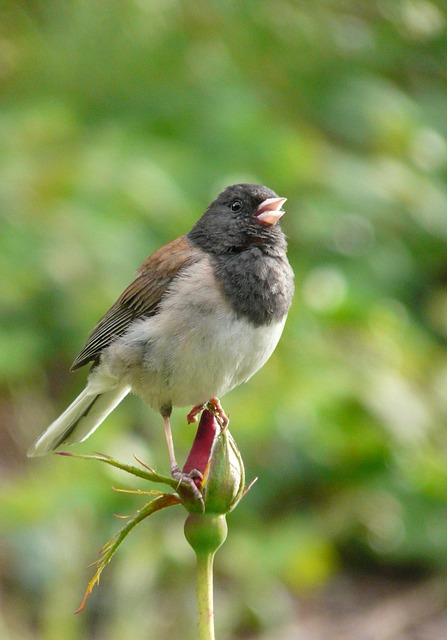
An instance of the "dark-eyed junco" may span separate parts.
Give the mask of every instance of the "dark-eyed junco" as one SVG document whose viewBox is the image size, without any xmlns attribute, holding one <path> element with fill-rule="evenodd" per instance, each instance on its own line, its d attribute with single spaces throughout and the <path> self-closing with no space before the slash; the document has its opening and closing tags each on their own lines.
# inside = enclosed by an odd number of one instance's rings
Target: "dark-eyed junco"
<svg viewBox="0 0 447 640">
<path fill-rule="evenodd" d="M 138 269 L 138 275 L 94 328 L 72 366 L 73 371 L 93 361 L 86 388 L 57 420 L 53 422 L 28 451 L 29 456 L 43 455 L 66 443 L 80 442 L 87 438 L 131 390 L 163 416 L 173 475 L 178 474 L 170 427 L 172 406 L 196 405 L 191 415 L 210 400 L 219 408 L 217 398 L 251 377 L 270 357 L 281 335 L 293 294 L 293 273 L 286 257 L 286 240 L 278 222 L 284 212 L 282 206 L 286 200 L 264 186 L 244 184 L 227 187 L 211 204 L 189 233 L 174 240 L 153 253 Z"/>
</svg>

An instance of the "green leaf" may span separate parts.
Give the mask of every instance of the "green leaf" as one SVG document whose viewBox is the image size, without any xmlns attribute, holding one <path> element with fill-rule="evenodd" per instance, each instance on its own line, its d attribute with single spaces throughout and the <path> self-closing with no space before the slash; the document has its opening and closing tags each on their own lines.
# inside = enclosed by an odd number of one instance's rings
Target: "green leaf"
<svg viewBox="0 0 447 640">
<path fill-rule="evenodd" d="M 94 586 L 98 584 L 103 570 L 110 561 L 123 541 L 132 530 L 136 526 L 147 517 L 160 510 L 181 503 L 180 499 L 177 495 L 173 494 L 164 493 L 147 504 L 139 510 L 131 518 L 128 523 L 111 538 L 106 543 L 101 550 L 100 557 L 97 562 L 95 574 L 89 582 L 82 601 L 76 613 L 81 612 L 84 608 L 88 596 L 92 593 Z M 82 457 L 89 457 L 93 458 L 96 456 L 79 456 Z"/>
<path fill-rule="evenodd" d="M 79 458 L 87 460 L 93 460 L 100 461 L 131 474 L 149 481 L 166 484 L 174 489 L 178 489 L 178 481 L 177 481 L 170 477 L 159 474 L 154 471 L 137 458 L 136 459 L 141 465 L 145 467 L 146 471 L 132 465 L 125 464 L 117 461 L 109 456 L 102 454 L 96 454 L 92 455 L 84 454 L 79 454 L 68 452 L 56 452 L 56 454 L 64 456 Z"/>
</svg>

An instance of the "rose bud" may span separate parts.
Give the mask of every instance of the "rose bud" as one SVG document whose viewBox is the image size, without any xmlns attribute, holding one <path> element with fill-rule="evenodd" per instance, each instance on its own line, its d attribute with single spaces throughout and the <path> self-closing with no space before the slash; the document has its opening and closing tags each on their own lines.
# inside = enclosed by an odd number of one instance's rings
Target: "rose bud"
<svg viewBox="0 0 447 640">
<path fill-rule="evenodd" d="M 237 446 L 228 429 L 221 430 L 212 411 L 205 409 L 202 414 L 196 436 L 182 472 L 194 475 L 194 472 L 198 472 L 194 482 L 202 494 L 203 505 L 198 504 L 197 500 L 192 501 L 191 496 L 187 497 L 186 493 L 181 487 L 181 497 L 190 511 L 202 511 L 215 514 L 225 514 L 231 511 L 240 500 L 244 492 L 245 484 L 245 472 L 243 462 Z"/>
</svg>

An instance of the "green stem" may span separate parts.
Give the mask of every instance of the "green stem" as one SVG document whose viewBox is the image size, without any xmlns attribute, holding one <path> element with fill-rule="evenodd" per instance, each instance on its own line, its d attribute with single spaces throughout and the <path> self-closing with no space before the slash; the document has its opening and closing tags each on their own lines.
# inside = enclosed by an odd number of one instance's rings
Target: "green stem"
<svg viewBox="0 0 447 640">
<path fill-rule="evenodd" d="M 190 513 L 186 520 L 184 529 L 186 538 L 195 552 L 197 560 L 197 594 L 198 610 L 199 640 L 215 640 L 214 625 L 213 594 L 213 563 L 215 554 L 227 537 L 227 523 L 224 515 L 201 513 Z"/>
<path fill-rule="evenodd" d="M 197 594 L 198 614 L 199 640 L 215 640 L 214 623 L 213 594 L 213 563 L 215 553 L 211 552 L 207 553 L 197 553 Z"/>
</svg>

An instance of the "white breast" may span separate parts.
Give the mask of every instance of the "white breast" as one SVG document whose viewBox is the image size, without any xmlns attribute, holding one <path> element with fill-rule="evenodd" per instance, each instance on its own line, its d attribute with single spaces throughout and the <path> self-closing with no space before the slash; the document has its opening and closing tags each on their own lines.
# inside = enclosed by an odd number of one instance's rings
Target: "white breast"
<svg viewBox="0 0 447 640">
<path fill-rule="evenodd" d="M 246 320 L 238 318 L 224 299 L 214 278 L 209 260 L 205 259 L 192 266 L 175 280 L 155 316 L 134 323 L 125 335 L 107 349 L 102 360 L 113 375 L 132 387 L 132 391 L 143 398 L 149 405 L 158 410 L 164 406 L 187 406 L 206 402 L 213 396 L 220 396 L 249 378 L 267 361 L 277 344 L 283 330 L 285 319 L 265 327 L 256 327 Z"/>
</svg>

